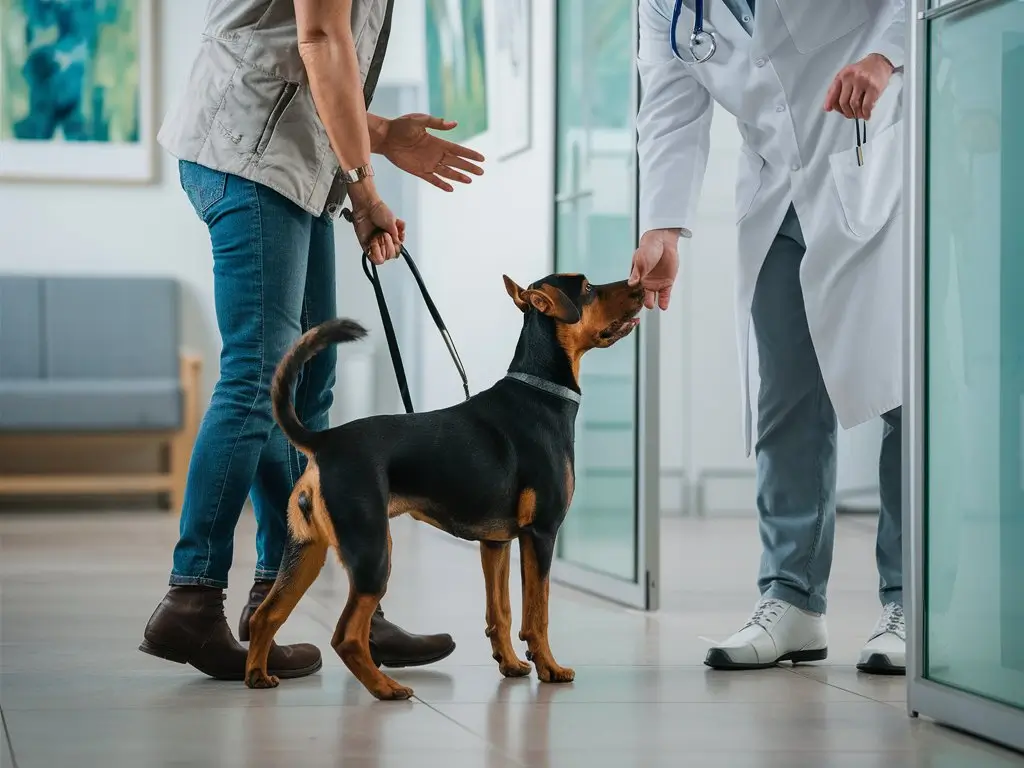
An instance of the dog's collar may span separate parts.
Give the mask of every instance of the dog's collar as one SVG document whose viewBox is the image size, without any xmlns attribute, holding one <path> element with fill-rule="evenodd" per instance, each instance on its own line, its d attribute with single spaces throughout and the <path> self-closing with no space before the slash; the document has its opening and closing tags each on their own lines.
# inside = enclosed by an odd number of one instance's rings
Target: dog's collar
<svg viewBox="0 0 1024 768">
<path fill-rule="evenodd" d="M 529 374 L 509 371 L 506 375 L 506 378 L 510 378 L 574 403 L 578 405 L 581 403 L 581 394 L 569 388 Z"/>
</svg>

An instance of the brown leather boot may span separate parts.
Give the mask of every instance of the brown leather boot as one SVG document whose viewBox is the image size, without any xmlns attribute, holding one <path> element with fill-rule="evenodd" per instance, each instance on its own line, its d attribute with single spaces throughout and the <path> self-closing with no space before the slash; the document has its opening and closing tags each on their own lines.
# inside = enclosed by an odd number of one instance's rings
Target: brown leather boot
<svg viewBox="0 0 1024 768">
<path fill-rule="evenodd" d="M 168 592 L 154 612 L 144 632 L 144 640 L 138 649 L 148 654 L 181 664 L 189 664 L 216 680 L 244 680 L 247 651 L 231 634 L 224 612 L 224 593 L 221 589 L 199 586 L 173 586 Z M 268 674 L 284 679 L 303 677 L 318 671 L 322 665 L 321 653 L 315 646 L 307 644 L 280 646 L 274 644 L 271 649 L 268 661 Z"/>
<path fill-rule="evenodd" d="M 378 666 L 396 668 L 429 665 L 443 659 L 454 651 L 456 645 L 449 634 L 425 635 L 416 635 L 408 633 L 385 619 L 379 605 L 371 621 L 370 644 L 371 656 Z M 242 612 L 239 623 L 239 636 L 242 641 L 247 641 L 249 636 L 249 619 L 266 597 L 272 586 L 272 582 L 256 582 L 250 592 L 250 598 Z"/>
</svg>

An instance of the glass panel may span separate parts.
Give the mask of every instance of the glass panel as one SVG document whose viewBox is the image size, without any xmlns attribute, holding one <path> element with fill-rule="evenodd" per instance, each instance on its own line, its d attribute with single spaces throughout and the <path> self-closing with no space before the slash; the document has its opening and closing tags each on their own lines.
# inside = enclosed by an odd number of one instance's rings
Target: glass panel
<svg viewBox="0 0 1024 768">
<path fill-rule="evenodd" d="M 556 272 L 584 272 L 594 284 L 624 279 L 634 245 L 635 212 L 634 67 L 635 29 L 633 0 L 561 0 L 557 5 L 557 119 Z M 637 580 L 637 548 L 636 457 L 638 333 L 608 349 L 592 351 L 583 360 L 581 374 L 583 401 L 577 423 L 576 452 L 576 490 L 572 507 L 559 535 L 557 555 L 560 559 L 631 581 Z"/>
<path fill-rule="evenodd" d="M 934 20 L 928 33 L 927 222 L 927 425 L 925 549 L 925 676 L 932 680 L 1018 706 L 1024 706 L 1024 350 L 1024 219 L 1020 189 L 1024 174 L 1024 2 L 985 3 Z"/>
</svg>

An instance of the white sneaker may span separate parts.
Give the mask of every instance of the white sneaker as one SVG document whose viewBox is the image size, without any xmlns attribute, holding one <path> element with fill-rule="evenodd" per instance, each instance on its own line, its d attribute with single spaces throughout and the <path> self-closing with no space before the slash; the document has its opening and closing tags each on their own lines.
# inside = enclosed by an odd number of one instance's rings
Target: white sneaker
<svg viewBox="0 0 1024 768">
<path fill-rule="evenodd" d="M 782 600 L 763 597 L 758 603 L 751 617 L 741 630 L 719 645 L 708 650 L 704 664 L 715 669 L 761 669 L 771 667 L 782 661 L 801 662 L 824 660 L 827 656 L 827 632 L 824 616 L 802 610 Z"/>
<path fill-rule="evenodd" d="M 861 652 L 857 666 L 858 670 L 869 673 L 895 675 L 904 675 L 906 670 L 906 633 L 903 607 L 896 603 L 888 603 L 884 607 L 880 618 L 871 636 Z"/>
</svg>

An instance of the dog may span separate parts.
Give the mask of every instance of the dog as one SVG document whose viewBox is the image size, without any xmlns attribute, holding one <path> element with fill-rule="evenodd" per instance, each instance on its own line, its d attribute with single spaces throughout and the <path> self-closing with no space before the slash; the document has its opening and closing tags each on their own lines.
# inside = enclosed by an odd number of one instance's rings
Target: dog
<svg viewBox="0 0 1024 768">
<path fill-rule="evenodd" d="M 292 393 L 303 364 L 329 345 L 363 338 L 367 331 L 350 319 L 331 320 L 305 333 L 279 364 L 271 389 L 275 418 L 286 437 L 308 458 L 307 466 L 292 492 L 287 512 L 289 536 L 279 574 L 267 598 L 250 619 L 250 639 L 245 678 L 249 688 L 271 688 L 279 681 L 267 674 L 267 659 L 274 636 L 320 572 L 329 549 L 335 549 L 349 576 L 350 592 L 330 643 L 354 676 L 379 700 L 409 699 L 414 692 L 381 672 L 372 659 L 369 644 L 370 620 L 389 583 L 392 545 L 388 520 L 405 514 L 459 538 L 479 542 L 486 589 L 486 632 L 501 674 L 509 678 L 529 675 L 531 666 L 519 658 L 512 644 L 509 575 L 511 541 L 519 541 L 524 608 L 519 639 L 524 641 L 541 682 L 572 682 L 575 672 L 556 663 L 548 642 L 549 577 L 557 535 L 574 493 L 574 427 L 580 400 L 579 369 L 582 356 L 590 349 L 610 347 L 637 327 L 644 290 L 621 282 L 593 286 L 583 274 L 552 274 L 524 289 L 504 275 L 506 291 L 524 316 L 520 337 L 506 378 L 456 406 L 429 412 L 368 417 L 315 433 L 297 419 Z"/>
</svg>

